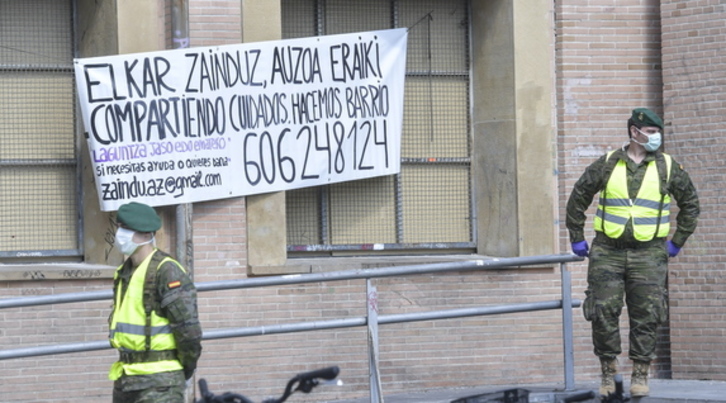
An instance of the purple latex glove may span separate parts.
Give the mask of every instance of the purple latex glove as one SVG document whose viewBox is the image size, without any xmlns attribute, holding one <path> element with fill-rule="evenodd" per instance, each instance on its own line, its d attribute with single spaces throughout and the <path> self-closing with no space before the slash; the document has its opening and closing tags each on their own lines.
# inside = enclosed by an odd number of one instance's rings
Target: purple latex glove
<svg viewBox="0 0 726 403">
<path fill-rule="evenodd" d="M 681 249 L 681 248 L 675 245 L 672 241 L 668 240 L 667 242 L 666 240 L 666 245 L 669 257 L 673 257 L 677 256 Z"/>
<path fill-rule="evenodd" d="M 573 253 L 578 256 L 583 257 L 585 257 L 589 255 L 589 248 L 588 244 L 586 240 L 582 240 L 584 241 L 574 242 L 571 244 Z"/>
</svg>

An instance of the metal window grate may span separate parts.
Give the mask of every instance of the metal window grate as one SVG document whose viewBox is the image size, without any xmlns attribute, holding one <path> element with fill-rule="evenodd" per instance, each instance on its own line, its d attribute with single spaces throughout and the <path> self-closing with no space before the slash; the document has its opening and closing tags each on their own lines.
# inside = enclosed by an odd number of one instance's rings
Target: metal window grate
<svg viewBox="0 0 726 403">
<path fill-rule="evenodd" d="M 282 0 L 283 37 L 291 38 L 405 27 L 409 28 L 402 150 L 402 170 L 398 175 L 287 192 L 288 252 L 337 252 L 370 250 L 372 244 L 381 244 L 387 250 L 473 250 L 475 246 L 473 235 L 470 150 L 469 89 L 468 0 Z"/>
<path fill-rule="evenodd" d="M 75 94 L 72 65 L 74 47 L 72 2 L 68 0 L 0 0 L 0 93 L 4 95 L 0 99 L 0 257 L 80 256 L 79 230 L 78 185 L 75 132 Z"/>
</svg>

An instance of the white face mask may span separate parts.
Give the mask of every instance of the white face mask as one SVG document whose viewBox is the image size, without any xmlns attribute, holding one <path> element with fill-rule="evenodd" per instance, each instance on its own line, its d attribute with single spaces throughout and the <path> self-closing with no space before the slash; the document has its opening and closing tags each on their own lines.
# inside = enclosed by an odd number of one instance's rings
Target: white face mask
<svg viewBox="0 0 726 403">
<path fill-rule="evenodd" d="M 153 237 L 149 241 L 138 244 L 133 241 L 133 237 L 135 233 L 135 231 L 128 229 L 119 227 L 116 232 L 114 241 L 115 245 L 119 250 L 122 254 L 129 256 L 133 254 L 139 246 L 151 243 L 153 241 Z"/>
<path fill-rule="evenodd" d="M 645 133 L 640 130 L 636 126 L 636 130 L 643 135 L 647 136 L 648 140 L 646 143 L 641 143 L 634 139 L 632 141 L 643 146 L 646 150 L 651 152 L 657 150 L 661 145 L 661 133 L 657 132 L 652 134 Z"/>
</svg>

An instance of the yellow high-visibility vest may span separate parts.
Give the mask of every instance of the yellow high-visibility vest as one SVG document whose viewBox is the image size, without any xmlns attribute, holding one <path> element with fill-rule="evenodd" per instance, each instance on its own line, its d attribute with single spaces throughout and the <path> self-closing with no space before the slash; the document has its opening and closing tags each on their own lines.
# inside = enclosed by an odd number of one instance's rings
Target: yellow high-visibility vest
<svg viewBox="0 0 726 403">
<path fill-rule="evenodd" d="M 670 205 L 671 199 L 669 194 L 662 194 L 660 188 L 660 180 L 656 160 L 648 163 L 643 181 L 635 199 L 630 199 L 628 190 L 627 171 L 627 165 L 625 161 L 619 160 L 614 167 L 611 175 L 605 187 L 601 192 L 596 215 L 593 226 L 596 231 L 602 232 L 609 237 L 615 239 L 619 238 L 623 234 L 627 221 L 632 220 L 635 240 L 646 242 L 656 238 L 664 238 L 669 234 Z M 671 156 L 663 153 L 666 163 L 666 181 L 670 181 L 670 173 L 672 162 Z M 612 150 L 607 156 L 608 160 L 612 154 Z"/>
<path fill-rule="evenodd" d="M 173 352 L 176 348 L 176 342 L 167 319 L 159 316 L 152 310 L 148 316 L 149 321 L 147 324 L 147 315 L 144 303 L 144 293 L 147 271 L 154 255 L 158 253 L 155 249 L 136 269 L 131 277 L 126 292 L 122 295 L 122 282 L 117 282 L 116 297 L 111 321 L 109 338 L 112 346 L 120 351 L 122 355 L 126 353 L 130 354 L 150 352 L 150 357 L 155 354 L 160 357 L 160 352 Z M 171 354 L 167 354 L 163 359 L 144 362 L 125 362 L 120 360 L 113 364 L 109 373 L 109 379 L 116 380 L 124 374 L 129 375 L 145 375 L 163 372 L 182 370 L 184 366 Z M 184 271 L 183 267 L 167 256 L 151 270 L 157 270 L 164 263 L 168 261 L 174 262 Z M 122 265 L 116 270 L 115 279 L 119 276 Z M 147 343 L 147 326 L 149 326 L 149 339 Z"/>
</svg>

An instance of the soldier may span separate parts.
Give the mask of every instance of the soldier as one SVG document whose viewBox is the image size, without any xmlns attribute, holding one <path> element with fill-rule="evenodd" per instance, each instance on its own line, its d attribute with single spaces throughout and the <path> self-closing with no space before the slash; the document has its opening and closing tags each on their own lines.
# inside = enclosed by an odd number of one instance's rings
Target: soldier
<svg viewBox="0 0 726 403">
<path fill-rule="evenodd" d="M 113 310 L 109 319 L 111 345 L 119 350 L 120 358 L 111 368 L 109 378 L 114 381 L 113 403 L 151 402 L 160 403 L 179 403 L 184 401 L 185 381 L 192 377 L 202 350 L 201 344 L 202 332 L 197 313 L 197 298 L 195 286 L 181 264 L 154 246 L 154 234 L 161 226 L 161 220 L 153 208 L 144 204 L 132 202 L 120 207 L 117 213 L 117 229 L 115 243 L 119 250 L 128 257 L 115 273 Z"/>
<path fill-rule="evenodd" d="M 583 306 L 583 314 L 592 325 L 592 338 L 595 355 L 600 358 L 602 373 L 600 395 L 615 393 L 614 375 L 618 372 L 616 358 L 621 352 L 619 321 L 625 296 L 630 322 L 630 346 L 629 357 L 633 362 L 630 392 L 632 396 L 648 396 L 649 390 L 647 380 L 650 363 L 655 357 L 656 335 L 657 326 L 667 319 L 667 299 L 666 280 L 668 259 L 676 256 L 695 229 L 700 211 L 698 197 L 688 174 L 671 156 L 660 151 L 663 127 L 662 119 L 647 108 L 634 109 L 627 125 L 630 140 L 622 148 L 609 152 L 590 165 L 574 186 L 567 204 L 566 225 L 569 231 L 572 250 L 577 256 L 589 256 L 586 297 Z M 600 192 L 597 212 L 593 222 L 595 233 L 591 251 L 584 236 L 585 213 L 597 192 Z M 671 195 L 676 199 L 679 210 L 676 220 L 676 228 L 671 240 L 666 240 L 670 230 L 670 207 Z"/>
</svg>

